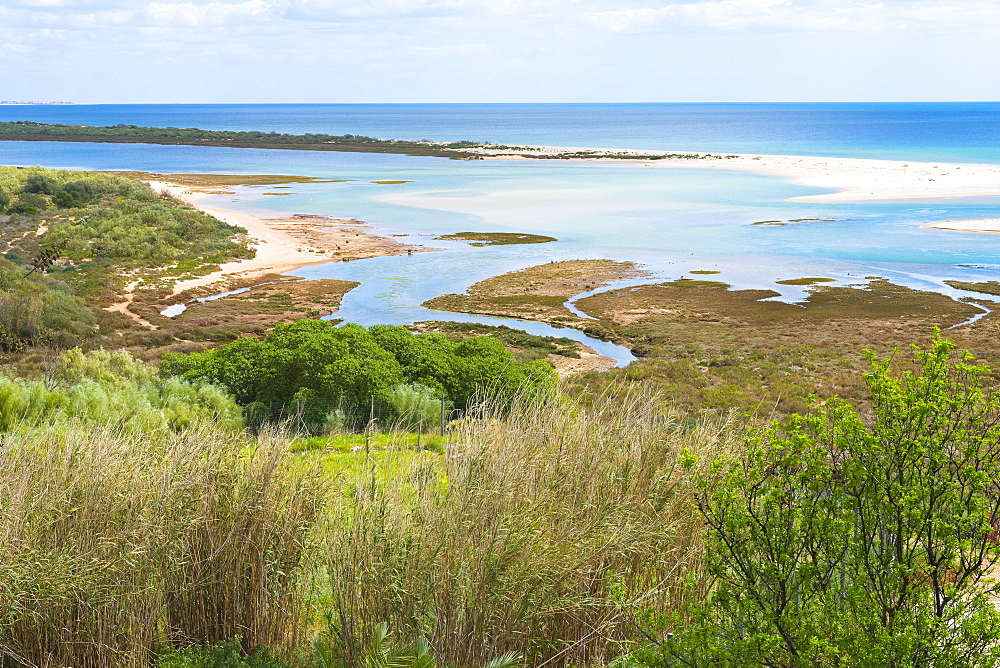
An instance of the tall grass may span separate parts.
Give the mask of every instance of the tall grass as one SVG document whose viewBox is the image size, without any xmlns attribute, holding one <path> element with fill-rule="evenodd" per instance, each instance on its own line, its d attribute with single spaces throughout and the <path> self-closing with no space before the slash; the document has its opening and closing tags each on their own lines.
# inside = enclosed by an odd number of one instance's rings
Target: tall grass
<svg viewBox="0 0 1000 668">
<path fill-rule="evenodd" d="M 682 428 L 666 414 L 656 397 L 633 397 L 587 409 L 561 400 L 516 406 L 502 417 L 488 409 L 453 426 L 452 442 L 442 462 L 426 458 L 408 473 L 387 484 L 374 459 L 369 479 L 362 476 L 349 494 L 341 495 L 325 529 L 332 634 L 340 637 L 348 666 L 357 662 L 366 639 L 384 622 L 400 640 L 427 637 L 435 654 L 449 666 L 480 666 L 499 654 L 517 651 L 535 666 L 602 665 L 625 639 L 641 637 L 640 614 L 680 611 L 701 582 L 701 527 L 692 510 L 693 479 L 714 456 L 735 447 L 738 427 L 725 422 Z"/>
<path fill-rule="evenodd" d="M 264 436 L 255 442 L 213 425 L 178 433 L 138 434 L 73 423 L 4 433 L 0 454 L 0 610 L 0 655 L 5 665 L 95 667 L 148 665 L 150 653 L 157 644 L 170 639 L 178 644 L 212 642 L 241 635 L 246 645 L 295 643 L 301 609 L 300 566 L 307 548 L 308 532 L 316 518 L 322 483 L 318 472 L 287 461 L 288 441 Z"/>
</svg>

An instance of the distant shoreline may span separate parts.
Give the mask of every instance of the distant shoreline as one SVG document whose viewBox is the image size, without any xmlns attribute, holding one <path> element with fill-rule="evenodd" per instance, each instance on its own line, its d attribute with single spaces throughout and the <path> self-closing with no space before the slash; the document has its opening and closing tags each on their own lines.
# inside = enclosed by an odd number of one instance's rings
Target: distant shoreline
<svg viewBox="0 0 1000 668">
<path fill-rule="evenodd" d="M 790 202 L 834 202 L 927 199 L 1000 195 L 1000 165 L 785 155 L 708 153 L 541 146 L 513 146 L 487 143 L 386 140 L 354 135 L 292 134 L 234 131 L 211 131 L 194 128 L 162 128 L 127 125 L 103 126 L 52 124 L 19 121 L 0 123 L 0 141 L 27 141 L 133 143 L 297 150 L 314 150 L 365 153 L 369 152 L 440 157 L 462 160 L 540 160 L 632 163 L 650 167 L 678 167 L 757 172 L 785 177 L 797 184 L 834 191 L 820 194 L 791 197 Z"/>
</svg>

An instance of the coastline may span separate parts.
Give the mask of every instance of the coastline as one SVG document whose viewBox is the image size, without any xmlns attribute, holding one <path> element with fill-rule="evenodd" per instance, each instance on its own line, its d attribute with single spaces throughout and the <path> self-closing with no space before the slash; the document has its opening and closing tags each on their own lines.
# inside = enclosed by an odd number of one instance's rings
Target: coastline
<svg viewBox="0 0 1000 668">
<path fill-rule="evenodd" d="M 991 234 L 1000 234 L 1000 219 L 963 219 L 959 220 L 944 220 L 926 224 L 921 227 L 925 228 L 961 232 L 967 232 Z"/>
<path fill-rule="evenodd" d="M 735 170 L 763 173 L 791 178 L 795 184 L 833 190 L 837 192 L 792 197 L 787 201 L 808 202 L 840 202 L 907 199 L 925 199 L 1000 195 L 1000 165 L 959 163 L 880 160 L 876 159 L 754 154 L 729 154 L 691 153 L 682 158 L 669 151 L 643 151 L 534 146 L 518 152 L 469 149 L 485 160 L 552 160 L 636 163 L 651 167 Z M 660 159 L 641 160 L 640 156 L 665 156 Z M 596 153 L 601 157 L 587 157 L 585 153 Z"/>
<path fill-rule="evenodd" d="M 243 280 L 271 274 L 281 274 L 310 265 L 380 256 L 397 255 L 435 250 L 420 246 L 410 246 L 388 238 L 368 233 L 371 227 L 358 221 L 298 214 L 274 218 L 264 218 L 251 214 L 205 205 L 200 202 L 225 188 L 186 186 L 166 181 L 147 181 L 156 192 L 165 191 L 189 205 L 231 225 L 245 228 L 256 253 L 253 258 L 236 260 L 222 264 L 218 270 L 206 275 L 177 282 L 172 289 L 171 297 L 188 290 L 235 279 Z"/>
</svg>

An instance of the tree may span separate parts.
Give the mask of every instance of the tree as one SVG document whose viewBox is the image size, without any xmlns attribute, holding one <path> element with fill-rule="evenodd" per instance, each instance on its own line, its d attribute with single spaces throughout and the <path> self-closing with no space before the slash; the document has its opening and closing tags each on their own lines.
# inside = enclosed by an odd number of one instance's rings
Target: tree
<svg viewBox="0 0 1000 668">
<path fill-rule="evenodd" d="M 22 190 L 25 193 L 35 193 L 45 195 L 51 195 L 55 194 L 57 187 L 56 181 L 51 177 L 41 174 L 30 174 L 27 178 Z"/>
<path fill-rule="evenodd" d="M 0 188 L 0 213 L 10 204 L 10 197 L 6 191 L 2 188 Z"/>
<path fill-rule="evenodd" d="M 246 338 L 203 353 L 164 356 L 162 370 L 188 379 L 207 378 L 227 388 L 243 406 L 252 404 L 253 422 L 263 415 L 294 417 L 315 424 L 320 416 L 339 409 L 355 424 L 367 423 L 373 403 L 399 417 L 420 405 L 426 414 L 431 403 L 450 402 L 464 409 L 473 397 L 506 401 L 527 391 L 544 391 L 553 386 L 552 367 L 542 360 L 523 365 L 517 362 L 498 340 L 488 337 L 472 337 L 456 343 L 440 335 L 416 335 L 401 326 L 374 326 L 370 330 L 352 323 L 337 327 L 326 321 L 304 319 L 275 327 L 264 340 Z"/>
<path fill-rule="evenodd" d="M 866 379 L 874 403 L 868 420 L 843 401 L 829 401 L 814 412 L 768 429 L 743 461 L 722 464 L 722 483 L 706 484 L 698 507 L 708 526 L 708 567 L 717 584 L 699 622 L 662 647 L 661 664 L 701 666 L 992 666 L 1000 664 L 1000 618 L 989 597 L 1000 592 L 989 576 L 1000 557 L 995 528 L 1000 517 L 1000 395 L 982 388 L 987 368 L 953 356 L 953 343 L 936 335 L 928 350 L 915 349 L 916 370 L 894 375 L 889 359 L 875 359 Z"/>
<path fill-rule="evenodd" d="M 49 204 L 48 200 L 42 194 L 23 192 L 17 198 L 9 208 L 9 212 L 33 215 L 48 208 Z"/>
<path fill-rule="evenodd" d="M 52 199 L 56 205 L 66 208 L 82 206 L 92 201 L 97 197 L 97 193 L 93 185 L 86 181 L 81 180 L 67 183 L 66 183 L 55 192 Z"/>
</svg>

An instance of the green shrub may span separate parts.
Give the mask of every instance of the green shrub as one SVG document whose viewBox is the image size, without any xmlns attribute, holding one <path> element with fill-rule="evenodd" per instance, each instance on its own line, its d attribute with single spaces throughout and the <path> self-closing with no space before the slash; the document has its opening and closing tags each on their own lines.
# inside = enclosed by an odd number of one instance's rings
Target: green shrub
<svg viewBox="0 0 1000 668">
<path fill-rule="evenodd" d="M 234 431 L 242 428 L 241 410 L 223 390 L 207 383 L 176 378 L 160 379 L 153 368 L 132 358 L 127 352 L 96 351 L 86 354 L 75 348 L 63 354 L 53 375 L 53 382 L 32 381 L 0 375 L 0 432 L 33 426 L 76 422 L 113 427 L 135 433 L 179 432 L 207 424 Z"/>
<path fill-rule="evenodd" d="M 338 327 L 326 321 L 304 319 L 275 327 L 264 339 L 244 338 L 209 351 L 187 355 L 164 355 L 162 371 L 189 379 L 205 378 L 226 387 L 243 406 L 253 404 L 254 419 L 267 414 L 291 419 L 300 427 L 317 434 L 330 411 L 342 411 L 346 421 L 355 426 L 366 425 L 372 413 L 397 419 L 417 408 L 429 420 L 434 409 L 440 415 L 441 396 L 463 410 L 482 398 L 504 403 L 530 392 L 542 396 L 554 387 L 553 367 L 543 360 L 519 364 L 498 340 L 488 337 L 470 337 L 457 343 L 439 335 L 416 335 L 402 327 L 374 326 L 370 330 L 351 324 Z"/>
<path fill-rule="evenodd" d="M 81 180 L 67 183 L 60 187 L 54 194 L 52 199 L 53 203 L 61 207 L 66 208 L 83 206 L 94 200 L 98 196 L 95 188 L 89 181 Z"/>
<path fill-rule="evenodd" d="M 724 481 L 699 499 L 699 509 L 709 529 L 707 563 L 717 585 L 702 610 L 703 620 L 677 636 L 650 665 L 725 666 L 996 666 L 1000 661 L 1000 614 L 993 605 L 1000 587 L 990 574 L 1000 561 L 995 527 L 1000 516 L 1000 394 L 984 389 L 980 380 L 989 370 L 966 359 L 952 359 L 953 343 L 936 336 L 929 349 L 915 353 L 916 370 L 895 374 L 889 359 L 876 359 L 865 379 L 872 394 L 872 415 L 866 419 L 844 401 L 829 401 L 808 416 L 798 417 L 765 431 L 745 460 L 720 463 Z"/>
<path fill-rule="evenodd" d="M 25 271 L 6 259 L 0 259 L 0 327 L 11 339 L 12 344 L 0 343 L 0 350 L 11 350 L 29 345 L 50 344 L 68 347 L 93 334 L 94 315 L 63 281 L 35 272 L 27 276 Z"/>
<path fill-rule="evenodd" d="M 21 193 L 14 202 L 7 210 L 11 213 L 17 213 L 21 214 L 34 215 L 49 208 L 49 201 L 44 195 L 32 192 Z"/>
<path fill-rule="evenodd" d="M 390 391 L 388 399 L 397 416 L 397 423 L 400 428 L 411 430 L 421 429 L 428 430 L 440 425 L 441 417 L 448 410 L 447 403 L 440 394 L 425 386 L 416 383 L 412 384 L 399 384 Z"/>
<path fill-rule="evenodd" d="M 56 191 L 57 185 L 54 179 L 47 175 L 35 173 L 27 176 L 22 192 L 25 193 L 35 193 L 45 195 L 53 195 Z"/>
<path fill-rule="evenodd" d="M 240 638 L 236 638 L 216 645 L 202 645 L 181 649 L 167 648 L 158 653 L 153 662 L 154 668 L 287 668 L 287 666 L 273 658 L 266 649 L 260 648 L 248 655 L 244 655 Z"/>
</svg>

